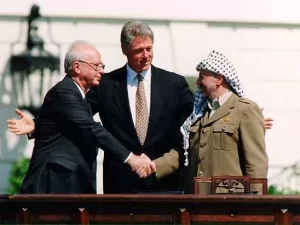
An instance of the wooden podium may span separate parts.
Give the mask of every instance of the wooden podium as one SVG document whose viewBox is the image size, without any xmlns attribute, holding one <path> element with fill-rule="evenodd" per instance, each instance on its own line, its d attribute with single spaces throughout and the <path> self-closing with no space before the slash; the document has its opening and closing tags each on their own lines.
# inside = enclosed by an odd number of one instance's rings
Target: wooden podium
<svg viewBox="0 0 300 225">
<path fill-rule="evenodd" d="M 0 224 L 123 224 L 156 224 L 181 224 L 185 225 L 206 223 L 204 224 L 218 224 L 219 222 L 233 224 L 237 223 L 241 224 L 253 222 L 258 222 L 264 224 L 289 225 L 300 222 L 300 196 L 238 195 L 162 195 L 145 194 L 147 195 L 11 195 L 13 196 L 5 195 L 0 196 Z"/>
</svg>

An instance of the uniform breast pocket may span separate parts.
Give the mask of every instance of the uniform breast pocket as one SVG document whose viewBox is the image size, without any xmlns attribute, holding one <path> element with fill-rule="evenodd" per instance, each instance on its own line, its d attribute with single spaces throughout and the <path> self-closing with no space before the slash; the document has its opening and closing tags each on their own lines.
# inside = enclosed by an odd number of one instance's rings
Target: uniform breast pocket
<svg viewBox="0 0 300 225">
<path fill-rule="evenodd" d="M 213 148 L 216 150 L 224 150 L 228 151 L 230 150 L 231 142 L 233 142 L 233 135 L 236 130 L 236 126 L 235 124 L 231 124 L 225 123 L 227 124 L 216 124 L 213 128 Z"/>
</svg>

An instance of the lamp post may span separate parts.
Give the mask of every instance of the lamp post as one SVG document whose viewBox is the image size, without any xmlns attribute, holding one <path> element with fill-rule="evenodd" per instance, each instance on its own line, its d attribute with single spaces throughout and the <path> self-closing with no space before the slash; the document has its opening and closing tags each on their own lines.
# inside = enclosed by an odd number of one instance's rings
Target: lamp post
<svg viewBox="0 0 300 225">
<path fill-rule="evenodd" d="M 27 110 L 35 116 L 37 115 L 45 93 L 52 85 L 52 77 L 55 72 L 59 72 L 60 68 L 60 59 L 56 56 L 44 49 L 44 41 L 38 34 L 38 28 L 35 20 L 41 17 L 39 10 L 39 6 L 33 5 L 27 18 L 28 27 L 27 36 L 26 49 L 22 53 L 11 56 L 10 64 L 11 76 L 12 76 L 13 92 L 19 108 Z"/>
</svg>

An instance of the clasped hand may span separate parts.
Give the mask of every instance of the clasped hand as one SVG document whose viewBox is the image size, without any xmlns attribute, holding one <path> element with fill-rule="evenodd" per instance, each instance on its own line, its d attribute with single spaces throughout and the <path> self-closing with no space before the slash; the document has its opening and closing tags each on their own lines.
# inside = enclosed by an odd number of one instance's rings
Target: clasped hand
<svg viewBox="0 0 300 225">
<path fill-rule="evenodd" d="M 127 162 L 131 167 L 133 171 L 134 171 L 138 174 L 140 178 L 145 178 L 147 177 L 156 171 L 156 166 L 154 162 L 150 160 L 150 158 L 144 154 L 139 155 L 141 156 L 136 155 L 132 154 L 134 155 L 131 155 Z"/>
</svg>

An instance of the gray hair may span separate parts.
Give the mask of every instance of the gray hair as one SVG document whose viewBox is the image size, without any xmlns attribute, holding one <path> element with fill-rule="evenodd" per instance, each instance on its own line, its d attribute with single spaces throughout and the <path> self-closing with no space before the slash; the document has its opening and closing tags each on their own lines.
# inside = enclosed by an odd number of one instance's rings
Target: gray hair
<svg viewBox="0 0 300 225">
<path fill-rule="evenodd" d="M 74 61 L 82 60 L 84 52 L 80 51 L 78 51 L 78 48 L 83 46 L 87 46 L 94 47 L 91 43 L 81 40 L 76 40 L 78 41 L 74 41 L 70 46 L 66 54 L 64 62 L 64 69 L 65 73 L 69 73 L 72 69 L 72 65 Z"/>
<path fill-rule="evenodd" d="M 131 21 L 126 23 L 123 27 L 121 33 L 121 43 L 122 47 L 127 48 L 129 48 L 132 43 L 132 42 L 136 36 L 150 37 L 153 43 L 154 41 L 154 36 L 153 32 L 147 23 L 144 23 L 146 22 L 135 20 L 137 21 Z"/>
</svg>

